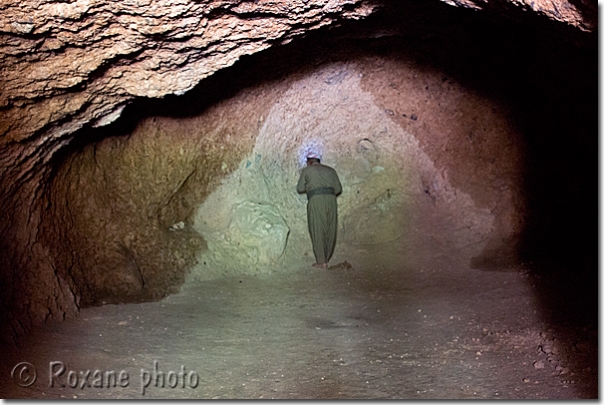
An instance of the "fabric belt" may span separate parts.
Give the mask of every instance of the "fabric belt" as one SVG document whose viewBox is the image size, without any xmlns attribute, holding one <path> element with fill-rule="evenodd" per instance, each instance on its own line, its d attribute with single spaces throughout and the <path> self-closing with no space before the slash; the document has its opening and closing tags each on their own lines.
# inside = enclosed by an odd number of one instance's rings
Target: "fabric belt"
<svg viewBox="0 0 604 405">
<path fill-rule="evenodd" d="M 332 187 L 320 187 L 307 191 L 307 198 L 309 199 L 315 195 L 325 194 L 327 195 L 332 194 L 330 195 L 335 195 L 335 189 Z"/>
</svg>

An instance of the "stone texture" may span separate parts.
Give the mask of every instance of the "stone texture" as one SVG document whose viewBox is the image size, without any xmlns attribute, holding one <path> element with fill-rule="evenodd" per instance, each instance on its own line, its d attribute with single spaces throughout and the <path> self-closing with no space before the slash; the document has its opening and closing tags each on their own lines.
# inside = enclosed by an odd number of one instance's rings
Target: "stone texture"
<svg viewBox="0 0 604 405">
<path fill-rule="evenodd" d="M 483 0 L 441 0 L 446 3 L 455 6 L 465 7 L 480 10 L 490 9 L 497 10 L 503 9 L 508 11 L 513 8 L 518 8 L 524 11 L 534 12 L 556 21 L 562 22 L 576 27 L 585 31 L 593 31 L 597 29 L 598 22 L 597 15 L 597 2 L 586 0 L 575 1 L 557 0 L 511 0 L 508 2 L 494 2 Z"/>
<path fill-rule="evenodd" d="M 93 2 L 83 0 L 60 2 L 10 0 L 0 4 L 0 87 L 0 202 L 0 252 L 3 311 L 16 333 L 45 319 L 75 315 L 79 305 L 126 300 L 154 299 L 173 290 L 184 278 L 184 269 L 192 264 L 205 242 L 192 226 L 195 212 L 204 199 L 218 189 L 220 181 L 264 148 L 282 135 L 270 128 L 269 118 L 285 125 L 289 113 L 274 106 L 273 101 L 298 81 L 282 82 L 272 75 L 271 89 L 260 86 L 238 99 L 234 94 L 217 98 L 181 122 L 148 120 L 124 134 L 112 134 L 112 126 L 137 98 L 169 98 L 190 92 L 198 83 L 207 81 L 243 57 L 283 44 L 319 28 L 369 16 L 379 8 L 389 9 L 394 2 L 371 0 L 261 1 L 149 1 L 145 0 Z M 403 238 L 406 218 L 398 208 L 406 206 L 408 188 L 444 205 L 442 213 L 470 206 L 473 219 L 461 227 L 462 238 L 485 234 L 480 228 L 492 220 L 495 233 L 478 244 L 496 253 L 502 239 L 514 237 L 522 206 L 515 197 L 516 174 L 505 167 L 506 158 L 515 159 L 514 140 L 504 142 L 478 126 L 468 129 L 466 120 L 447 134 L 442 123 L 425 119 L 433 108 L 409 99 L 393 100 L 392 87 L 405 84 L 376 72 L 387 88 L 375 87 L 368 72 L 376 66 L 344 65 L 327 78 L 326 85 L 351 86 L 352 76 L 341 73 L 364 74 L 357 68 L 366 66 L 366 78 L 354 85 L 373 95 L 374 120 L 386 119 L 396 132 L 399 144 L 388 144 L 380 134 L 364 132 L 360 138 L 325 138 L 331 127 L 315 137 L 334 149 L 346 151 L 345 158 L 332 160 L 345 174 L 348 184 L 356 184 L 368 201 L 343 201 L 344 240 L 361 241 L 371 225 L 386 224 L 380 239 Z M 518 16 L 518 10 L 528 10 L 586 32 L 597 31 L 597 7 L 588 2 L 556 0 L 532 2 L 507 2 L 449 1 L 457 5 Z M 295 159 L 297 151 L 292 145 L 280 158 L 262 162 L 258 179 L 272 179 L 285 168 L 289 178 L 271 186 L 286 187 L 296 176 L 289 159 Z M 418 151 L 414 162 L 382 164 L 384 150 L 400 150 L 407 142 Z M 502 149 L 507 154 L 495 163 L 470 161 L 453 170 L 459 159 L 448 161 L 451 149 L 457 154 L 487 156 Z M 483 184 L 464 181 L 473 170 L 485 171 L 494 194 L 479 191 Z M 291 224 L 287 213 L 281 213 L 290 231 L 288 246 L 306 243 L 295 220 Z M 353 209 L 368 208 L 367 227 L 350 226 L 345 219 L 354 217 Z M 508 131 L 504 111 L 489 113 L 485 107 L 480 111 L 498 123 L 493 132 Z M 297 133 L 309 132 L 318 121 L 309 113 L 298 117 Z M 420 177 L 402 184 L 392 184 L 407 167 L 419 168 Z M 301 207 L 303 201 L 291 195 L 273 206 Z M 206 111 L 210 105 L 229 99 L 232 105 Z M 418 74 L 430 86 L 437 82 L 436 76 Z M 466 97 L 462 101 L 474 107 L 480 98 Z M 294 109 L 305 101 L 286 98 Z M 233 127 L 225 126 L 223 113 L 232 118 Z M 185 137 L 194 128 L 203 128 L 195 136 Z M 301 146 L 301 139 L 293 138 L 293 145 Z M 269 68 L 257 74 L 270 76 Z M 506 173 L 501 181 L 498 166 Z M 448 117 L 456 111 L 441 112 Z M 281 258 L 288 260 L 287 248 Z"/>
<path fill-rule="evenodd" d="M 353 0 L 329 0 L 282 2 L 210 1 L 191 2 L 186 0 L 152 2 L 143 0 L 95 2 L 80 0 L 59 3 L 40 1 L 25 2 L 13 1 L 4 2 L 0 19 L 0 48 L 3 57 L 0 132 L 5 142 L 23 140 L 38 132 L 47 138 L 56 138 L 72 132 L 89 122 L 105 125 L 113 120 L 124 106 L 136 96 L 153 97 L 184 93 L 210 74 L 233 63 L 242 56 L 260 51 L 278 43 L 288 42 L 297 35 L 345 19 L 357 19 L 367 16 L 378 6 L 388 7 L 388 2 Z M 484 1 L 447 1 L 450 4 L 480 9 L 517 8 L 534 11 L 587 31 L 597 29 L 597 8 L 589 2 L 575 2 L 562 0 L 485 2 Z"/>
<path fill-rule="evenodd" d="M 220 69 L 233 64 L 239 57 L 265 49 L 275 43 L 286 41 L 299 34 L 331 23 L 341 18 L 362 18 L 372 11 L 373 5 L 358 0 L 274 2 L 215 1 L 192 2 L 183 0 L 158 2 L 140 1 L 93 2 L 82 0 L 62 3 L 38 1 L 27 3 L 6 1 L 2 7 L 1 27 L 3 60 L 0 104 L 3 108 L 0 131 L 5 140 L 22 140 L 37 132 L 44 132 L 45 136 L 56 137 L 76 130 L 86 123 L 108 124 L 124 104 L 139 96 L 158 98 L 170 94 L 182 94 L 195 86 L 199 81 Z"/>
<path fill-rule="evenodd" d="M 145 1 L 93 2 L 81 0 L 57 3 L 41 1 L 7 1 L 0 5 L 0 50 L 2 61 L 0 68 L 0 190 L 0 199 L 3 203 L 1 230 L 2 234 L 0 266 L 6 270 L 2 275 L 3 294 L 12 309 L 4 311 L 10 318 L 14 312 L 20 314 L 11 323 L 18 330 L 48 317 L 60 318 L 78 311 L 67 282 L 59 282 L 48 251 L 36 244 L 41 212 L 48 203 L 45 184 L 53 171 L 50 163 L 71 142 L 74 132 L 86 126 L 104 126 L 114 121 L 135 97 L 161 97 L 171 94 L 183 94 L 212 73 L 231 65 L 241 57 L 290 40 L 303 33 L 342 19 L 359 19 L 371 13 L 374 7 L 369 1 L 340 0 L 280 2 L 204 1 L 200 2 L 178 1 L 149 2 Z M 48 294 L 55 298 L 34 303 L 29 297 L 41 297 Z M 11 272 L 24 273 L 16 280 Z M 23 252 L 32 252 L 32 261 Z M 40 294 L 30 291 L 40 288 Z"/>
<path fill-rule="evenodd" d="M 257 202 L 246 200 L 234 204 L 230 201 L 223 200 L 222 204 L 231 208 L 227 212 L 218 209 L 214 210 L 205 205 L 194 226 L 207 241 L 208 245 L 207 251 L 198 261 L 197 265 L 199 272 L 197 279 L 206 279 L 235 274 L 265 274 L 279 262 L 285 250 L 290 230 L 277 208 L 266 202 Z M 228 223 L 223 226 L 217 225 L 224 221 Z"/>
<path fill-rule="evenodd" d="M 446 131 L 432 129 L 432 136 L 438 133 L 444 143 L 453 144 L 478 125 L 486 131 L 478 136 L 491 143 L 489 148 L 457 152 L 470 158 L 461 161 L 447 154 L 427 154 L 429 147 L 420 143 L 422 131 L 408 131 L 383 104 L 383 100 L 421 103 L 426 83 L 442 84 L 442 76 L 433 72 L 426 72 L 392 58 L 357 57 L 354 62 L 326 64 L 306 71 L 293 80 L 262 119 L 262 124 L 253 150 L 207 199 L 199 207 L 192 225 L 209 243 L 192 272 L 195 279 L 200 280 L 227 274 L 271 272 L 293 267 L 298 263 L 313 259 L 306 221 L 306 196 L 294 192 L 305 151 L 313 148 L 323 152 L 323 162 L 338 170 L 343 187 L 339 202 L 339 237 L 335 256 L 344 257 L 359 249 L 371 249 L 372 245 L 397 240 L 407 253 L 417 256 L 425 253 L 425 240 L 431 240 L 434 250 L 447 249 L 468 260 L 485 254 L 484 249 L 490 244 L 496 249 L 485 255 L 490 261 L 502 260 L 503 241 L 517 241 L 523 210 L 519 193 L 519 145 L 512 141 L 515 135 L 506 123 L 508 118 L 502 113 L 482 114 L 493 109 L 493 102 L 467 92 L 456 83 L 447 83 L 430 91 L 439 96 L 438 103 L 414 109 L 420 117 L 430 116 L 430 122 L 442 123 L 456 121 Z M 255 242 L 251 252 L 243 247 L 259 237 L 232 240 L 232 227 L 240 204 L 263 204 L 275 208 L 291 231 L 284 252 L 272 261 L 259 261 L 256 256 L 265 256 L 274 246 Z M 484 176 L 484 161 L 489 161 L 491 176 Z M 457 176 L 465 176 L 465 182 L 452 183 Z M 503 256 L 510 255 L 514 249 L 513 242 Z M 492 187 L 493 177 L 500 183 L 500 187 Z M 391 94 L 393 87 L 406 95 Z M 507 262 L 513 262 L 515 257 L 506 257 Z M 237 245 L 243 250 L 236 254 Z"/>
<path fill-rule="evenodd" d="M 203 114 L 180 119 L 157 117 L 143 119 L 128 136 L 108 137 L 84 147 L 64 162 L 52 179 L 50 198 L 54 208 L 46 212 L 44 236 L 48 245 L 53 246 L 53 263 L 67 273 L 62 276 L 71 282 L 72 288 L 80 299 L 80 306 L 156 299 L 176 290 L 184 282 L 185 270 L 196 264 L 196 254 L 206 247 L 206 241 L 191 227 L 190 218 L 199 203 L 218 185 L 220 178 L 232 170 L 240 159 L 251 147 L 257 128 L 248 124 L 263 108 L 257 104 L 259 95 L 264 103 L 272 97 L 272 92 L 254 88 L 245 90 L 239 97 L 221 102 L 204 110 Z M 243 218 L 250 220 L 251 212 Z M 66 256 L 65 251 L 73 253 Z"/>
</svg>

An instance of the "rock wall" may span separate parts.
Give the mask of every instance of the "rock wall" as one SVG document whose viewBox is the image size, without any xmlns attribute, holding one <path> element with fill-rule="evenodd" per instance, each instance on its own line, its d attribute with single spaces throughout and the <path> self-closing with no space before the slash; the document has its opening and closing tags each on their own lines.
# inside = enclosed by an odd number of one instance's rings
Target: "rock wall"
<svg viewBox="0 0 604 405">
<path fill-rule="evenodd" d="M 257 133 L 257 125 L 251 125 L 279 90 L 279 86 L 265 87 L 244 89 L 240 94 L 211 106 L 198 115 L 177 118 L 157 116 L 142 119 L 131 132 L 120 136 L 101 137 L 97 142 L 85 145 L 67 158 L 53 177 L 49 198 L 54 209 L 45 211 L 44 223 L 48 225 L 48 243 L 55 246 L 53 262 L 68 272 L 63 277 L 71 281 L 82 305 L 90 305 L 156 299 L 176 290 L 184 282 L 185 270 L 196 264 L 196 254 L 205 248 L 205 240 L 189 225 L 189 219 L 197 207 L 250 150 Z M 52 241 L 54 235 L 60 235 L 61 244 Z"/>
<path fill-rule="evenodd" d="M 145 1 L 94 2 L 81 0 L 58 3 L 9 1 L 0 5 L 0 50 L 2 54 L 0 108 L 0 200 L 2 204 L 0 258 L 3 311 L 13 331 L 18 333 L 45 319 L 70 316 L 78 312 L 78 289 L 62 276 L 73 265 L 67 260 L 68 269 L 57 270 L 53 252 L 41 242 L 42 217 L 48 208 L 49 180 L 53 175 L 56 162 L 65 154 L 77 131 L 85 127 L 102 127 L 115 121 L 136 97 L 160 98 L 167 95 L 185 93 L 206 77 L 236 62 L 239 58 L 288 41 L 301 34 L 342 20 L 363 18 L 373 11 L 374 3 L 353 0 L 282 2 L 204 1 L 200 2 L 178 1 L 151 2 Z"/>
<path fill-rule="evenodd" d="M 350 188 L 342 198 L 342 242 L 363 244 L 408 237 L 408 229 L 429 219 L 459 233 L 458 237 L 441 241 L 467 250 L 477 266 L 495 257 L 511 257 L 524 207 L 518 196 L 517 151 L 523 149 L 504 103 L 500 105 L 488 94 L 472 93 L 473 83 L 456 80 L 445 65 L 465 51 L 463 40 L 457 49 L 429 55 L 440 68 L 432 72 L 400 61 L 418 60 L 418 48 L 401 52 L 398 58 L 359 58 L 363 52 L 333 59 L 335 45 L 318 59 L 308 60 L 315 51 L 293 57 L 294 52 L 273 52 L 274 61 L 263 63 L 243 57 L 272 47 L 295 48 L 295 38 L 319 28 L 365 18 L 382 9 L 381 17 L 362 29 L 355 25 L 344 36 L 373 39 L 393 35 L 410 42 L 421 40 L 434 50 L 432 27 L 455 30 L 451 37 L 463 36 L 468 14 L 451 14 L 439 3 L 344 0 L 280 2 L 207 1 L 153 2 L 138 1 L 98 2 L 79 0 L 60 3 L 7 1 L 0 5 L 0 50 L 2 54 L 0 108 L 0 257 L 3 313 L 15 334 L 40 321 L 74 315 L 80 305 L 154 299 L 178 288 L 188 268 L 201 258 L 215 259 L 220 250 L 217 235 L 235 234 L 242 226 L 258 237 L 261 226 L 275 225 L 280 243 L 262 254 L 249 272 L 298 259 L 291 247 L 308 246 L 302 227 L 303 199 L 274 190 L 288 190 L 297 172 L 294 162 L 309 133 L 325 147 L 326 161 L 338 167 Z M 597 8 L 588 3 L 560 0 L 544 2 L 446 2 L 522 19 L 526 9 L 563 23 L 553 46 L 568 32 L 576 44 L 594 37 L 576 33 L 597 31 Z M 224 191 L 224 185 L 245 173 L 255 173 L 248 180 L 269 194 L 242 193 L 239 219 L 226 229 L 219 220 L 206 230 L 199 221 L 204 205 Z M 334 113 L 310 111 L 292 91 L 307 81 L 309 88 L 326 88 L 313 99 Z M 267 197 L 271 206 L 261 208 L 263 221 L 254 222 L 251 215 Z M 469 207 L 470 220 L 455 213 Z M 332 93 L 335 88 L 348 95 L 347 101 Z M 358 119 L 360 110 L 367 113 L 367 123 Z M 239 240 L 251 240 L 245 233 L 238 233 Z M 291 142 L 290 146 L 276 145 L 277 140 Z M 140 98 L 165 98 L 160 103 Z M 501 251 L 502 244 L 512 247 L 508 253 Z M 333 129 L 327 121 L 342 122 Z M 510 42 L 502 41 L 512 56 Z M 377 126 L 391 131 L 375 133 Z M 241 58 L 240 67 L 228 68 Z"/>
<path fill-rule="evenodd" d="M 394 59 L 358 56 L 354 61 L 324 64 L 296 79 L 261 118 L 262 124 L 253 150 L 199 207 L 192 226 L 209 242 L 193 272 L 194 279 L 202 279 L 227 274 L 285 271 L 313 259 L 306 223 L 306 197 L 295 190 L 305 151 L 311 149 L 321 152 L 324 162 L 338 171 L 343 187 L 339 200 L 340 224 L 337 257 L 345 258 L 359 248 L 373 254 L 371 246 L 394 241 L 404 248 L 400 260 L 405 261 L 405 255 L 423 256 L 446 250 L 457 256 L 483 263 L 513 262 L 524 214 L 519 184 L 522 145 L 504 113 L 496 103 L 471 93 L 438 72 L 428 72 Z M 240 217 L 246 217 L 253 206 L 258 220 L 242 224 Z"/>
<path fill-rule="evenodd" d="M 189 117 L 151 116 L 140 121 L 131 133 L 110 136 L 96 135 L 100 140 L 76 147 L 55 171 L 48 195 L 48 209 L 43 212 L 41 236 L 61 283 L 68 287 L 79 306 L 155 299 L 176 290 L 190 268 L 192 279 L 201 280 L 229 274 L 267 274 L 274 271 L 290 271 L 313 259 L 306 224 L 306 197 L 294 191 L 307 149 L 317 150 L 339 173 L 344 188 L 339 200 L 340 220 L 338 256 L 345 258 L 361 248 L 371 257 L 375 245 L 394 241 L 402 248 L 400 260 L 443 251 L 471 260 L 513 262 L 524 213 L 519 188 L 521 143 L 498 104 L 464 89 L 452 79 L 390 57 L 379 57 L 351 52 L 348 61 L 326 62 L 299 70 L 277 81 L 249 87 Z"/>
</svg>

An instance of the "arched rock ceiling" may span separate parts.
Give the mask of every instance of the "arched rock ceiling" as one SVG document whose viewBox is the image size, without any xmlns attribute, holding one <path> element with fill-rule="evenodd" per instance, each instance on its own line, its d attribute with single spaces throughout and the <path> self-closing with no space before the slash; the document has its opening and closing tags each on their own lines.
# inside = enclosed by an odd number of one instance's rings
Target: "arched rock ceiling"
<svg viewBox="0 0 604 405">
<path fill-rule="evenodd" d="M 62 2 L 39 0 L 10 0 L 0 3 L 0 43 L 2 58 L 0 81 L 0 134 L 2 138 L 2 166 L 15 165 L 14 156 L 8 160 L 8 145 L 28 139 L 35 139 L 33 147 L 39 150 L 22 151 L 21 156 L 40 154 L 39 146 L 46 143 L 46 157 L 62 145 L 61 136 L 72 133 L 87 123 L 97 126 L 108 124 L 118 117 L 125 105 L 136 97 L 161 97 L 168 94 L 181 94 L 195 86 L 199 81 L 217 71 L 232 64 L 243 55 L 255 53 L 276 44 L 282 44 L 307 31 L 348 19 L 362 19 L 387 4 L 387 0 L 258 0 L 252 1 L 230 0 L 108 0 L 104 1 L 68 0 Z M 597 30 L 597 5 L 583 0 L 444 0 L 447 4 L 477 9 L 492 9 L 502 12 L 513 9 L 531 11 L 585 31 Z"/>
</svg>

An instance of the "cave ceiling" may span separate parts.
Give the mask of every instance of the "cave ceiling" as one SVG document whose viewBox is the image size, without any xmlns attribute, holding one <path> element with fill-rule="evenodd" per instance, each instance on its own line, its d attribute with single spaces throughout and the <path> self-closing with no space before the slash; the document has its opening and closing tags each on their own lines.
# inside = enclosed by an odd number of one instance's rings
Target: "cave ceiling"
<svg viewBox="0 0 604 405">
<path fill-rule="evenodd" d="M 258 52 L 278 44 L 284 44 L 307 32 L 348 20 L 359 20 L 390 6 L 388 1 L 381 0 L 212 1 L 177 0 L 173 1 L 126 0 L 97 2 L 85 0 L 59 2 L 51 1 L 11 1 L 2 2 L 0 15 L 2 66 L 0 104 L 0 132 L 4 146 L 35 137 L 34 149 L 44 142 L 50 150 L 61 148 L 61 139 L 85 125 L 104 126 L 118 118 L 126 105 L 137 97 L 160 98 L 169 94 L 183 94 L 209 75 L 236 62 L 240 57 Z M 515 14 L 521 12 L 536 14 L 588 33 L 597 29 L 597 4 L 580 0 L 502 0 L 490 2 L 475 0 L 443 0 L 446 4 L 472 9 Z M 32 150 L 21 155 L 29 156 L 37 151 Z"/>
</svg>

